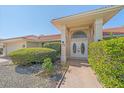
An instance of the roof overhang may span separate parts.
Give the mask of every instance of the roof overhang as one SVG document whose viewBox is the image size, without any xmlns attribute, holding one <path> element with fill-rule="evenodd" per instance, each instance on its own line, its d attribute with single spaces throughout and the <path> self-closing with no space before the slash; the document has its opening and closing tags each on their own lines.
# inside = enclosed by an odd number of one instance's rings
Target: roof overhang
<svg viewBox="0 0 124 93">
<path fill-rule="evenodd" d="M 82 26 L 88 25 L 92 25 L 96 19 L 97 18 L 103 18 L 103 24 L 104 24 L 109 20 L 115 15 L 122 9 L 124 8 L 124 6 L 122 5 L 120 6 L 114 6 L 103 8 L 98 9 L 91 11 L 78 14 L 73 15 L 60 18 L 56 19 L 53 19 L 52 21 L 53 25 L 61 31 L 60 27 L 63 25 L 64 25 L 69 28 L 73 27 Z"/>
<path fill-rule="evenodd" d="M 37 42 L 41 42 L 41 40 L 36 39 L 38 40 L 33 39 L 29 39 L 21 38 L 15 38 L 11 39 L 5 39 L 1 40 L 2 43 L 6 43 L 17 42 L 24 41 Z"/>
<path fill-rule="evenodd" d="M 22 38 L 13 38 L 11 39 L 4 39 L 0 41 L 3 43 L 9 43 L 13 42 L 24 41 L 24 39 Z"/>
</svg>

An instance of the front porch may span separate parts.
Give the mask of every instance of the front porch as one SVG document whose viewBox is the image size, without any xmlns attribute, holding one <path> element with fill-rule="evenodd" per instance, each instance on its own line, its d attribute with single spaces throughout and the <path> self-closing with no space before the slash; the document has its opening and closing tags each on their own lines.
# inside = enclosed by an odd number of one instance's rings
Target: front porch
<svg viewBox="0 0 124 93">
<path fill-rule="evenodd" d="M 98 41 L 103 39 L 102 31 L 103 23 L 103 18 L 96 18 L 94 22 L 93 23 L 83 22 L 84 21 L 77 23 L 73 24 L 74 23 L 71 22 L 64 26 L 62 26 L 61 42 L 61 61 L 66 63 L 67 59 L 73 58 L 77 59 L 88 60 L 88 43 L 95 41 Z M 72 24 L 74 25 L 72 27 Z"/>
<path fill-rule="evenodd" d="M 61 61 L 63 62 L 67 62 L 67 59 L 72 58 L 80 59 L 84 59 L 87 60 L 88 58 L 88 43 L 92 42 L 96 42 L 101 40 L 103 39 L 103 35 L 102 28 L 103 30 L 103 25 L 108 21 L 115 15 L 124 7 L 122 6 L 111 6 L 113 7 L 102 8 L 87 12 L 77 14 L 60 18 L 52 20 L 52 22 L 57 29 L 61 31 Z"/>
</svg>

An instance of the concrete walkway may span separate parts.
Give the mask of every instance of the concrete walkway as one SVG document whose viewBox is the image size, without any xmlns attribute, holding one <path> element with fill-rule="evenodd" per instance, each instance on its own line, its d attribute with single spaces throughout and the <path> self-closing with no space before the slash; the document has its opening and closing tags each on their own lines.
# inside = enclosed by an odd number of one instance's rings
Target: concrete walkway
<svg viewBox="0 0 124 93">
<path fill-rule="evenodd" d="M 11 62 L 10 58 L 6 57 L 1 57 L 0 55 L 0 63 L 3 63 L 8 62 L 6 63 Z"/>
<path fill-rule="evenodd" d="M 86 61 L 76 60 L 70 60 L 68 61 L 69 63 L 69 68 L 61 85 L 60 88 L 100 88 L 102 87 L 98 81 L 95 74 L 94 73 L 89 65 Z"/>
</svg>

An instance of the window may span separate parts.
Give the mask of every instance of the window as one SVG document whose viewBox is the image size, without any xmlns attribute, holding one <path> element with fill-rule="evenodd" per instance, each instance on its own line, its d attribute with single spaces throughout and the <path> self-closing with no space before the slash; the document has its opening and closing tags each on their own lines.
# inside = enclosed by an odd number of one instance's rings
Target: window
<svg viewBox="0 0 124 93">
<path fill-rule="evenodd" d="M 81 45 L 81 54 L 84 54 L 85 50 L 85 46 L 83 42 Z"/>
<path fill-rule="evenodd" d="M 74 42 L 73 47 L 73 53 L 76 53 L 76 44 Z"/>
<path fill-rule="evenodd" d="M 72 38 L 86 38 L 87 37 L 85 33 L 81 31 L 79 31 L 74 33 L 73 32 Z"/>
</svg>

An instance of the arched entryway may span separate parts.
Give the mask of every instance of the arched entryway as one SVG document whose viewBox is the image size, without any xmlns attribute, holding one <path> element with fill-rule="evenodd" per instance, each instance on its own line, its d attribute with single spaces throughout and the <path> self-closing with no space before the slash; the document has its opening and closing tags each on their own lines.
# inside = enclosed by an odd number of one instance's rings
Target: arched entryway
<svg viewBox="0 0 124 93">
<path fill-rule="evenodd" d="M 74 32 L 71 36 L 71 45 L 70 52 L 71 56 L 70 54 L 71 58 L 82 59 L 87 59 L 87 51 L 88 47 L 87 42 L 88 44 L 87 38 L 87 34 L 85 32 L 81 31 L 78 31 Z"/>
</svg>

